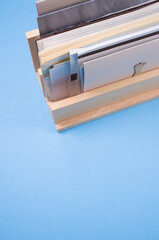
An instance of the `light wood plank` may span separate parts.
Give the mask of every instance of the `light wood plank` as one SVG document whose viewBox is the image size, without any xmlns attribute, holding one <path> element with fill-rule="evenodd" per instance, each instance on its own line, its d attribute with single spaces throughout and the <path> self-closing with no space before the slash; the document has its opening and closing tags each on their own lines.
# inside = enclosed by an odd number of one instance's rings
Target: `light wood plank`
<svg viewBox="0 0 159 240">
<path fill-rule="evenodd" d="M 82 124 L 90 121 L 95 120 L 102 117 L 115 113 L 120 111 L 137 105 L 152 100 L 156 98 L 159 98 L 159 88 L 152 90 L 145 93 L 140 94 L 134 97 L 131 97 L 107 106 L 106 107 L 102 107 L 98 109 L 90 111 L 86 113 L 80 115 L 55 124 L 58 132 L 60 132 L 68 129 Z"/>
<path fill-rule="evenodd" d="M 59 123 L 60 122 L 88 112 L 94 110 L 96 110 L 101 107 L 112 104 L 130 97 L 132 97 L 145 92 L 151 90 L 155 89 L 159 87 L 159 69 L 158 69 L 130 78 L 112 84 L 90 91 L 82 94 L 66 99 L 56 102 L 48 102 L 49 107 L 53 113 L 54 117 L 55 123 Z"/>
<path fill-rule="evenodd" d="M 30 50 L 33 64 L 35 71 L 37 72 L 40 67 L 38 54 L 36 44 L 36 40 L 40 39 L 39 30 L 37 29 L 26 33 L 26 36 Z"/>
<path fill-rule="evenodd" d="M 39 68 L 36 73 L 40 86 L 43 92 L 44 96 L 46 96 L 45 92 L 44 87 L 42 76 L 42 72 L 40 68 Z"/>
</svg>

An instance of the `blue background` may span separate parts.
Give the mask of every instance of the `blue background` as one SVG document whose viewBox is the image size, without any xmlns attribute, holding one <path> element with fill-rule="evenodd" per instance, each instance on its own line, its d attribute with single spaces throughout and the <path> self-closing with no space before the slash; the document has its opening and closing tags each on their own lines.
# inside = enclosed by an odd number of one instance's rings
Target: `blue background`
<svg viewBox="0 0 159 240">
<path fill-rule="evenodd" d="M 1 16 L 0 27 L 1 31 L 0 44 L 0 64 L 1 68 L 0 79 L 0 192 L 0 240 L 101 240 L 105 239 L 116 240 L 138 239 L 143 240 L 159 240 L 159 99 L 89 123 L 58 134 L 56 130 L 41 90 L 33 68 L 27 43 L 24 32 L 37 28 L 35 4 L 33 0 L 19 0 L 15 1 L 2 1 L 0 5 L 1 9 Z"/>
</svg>

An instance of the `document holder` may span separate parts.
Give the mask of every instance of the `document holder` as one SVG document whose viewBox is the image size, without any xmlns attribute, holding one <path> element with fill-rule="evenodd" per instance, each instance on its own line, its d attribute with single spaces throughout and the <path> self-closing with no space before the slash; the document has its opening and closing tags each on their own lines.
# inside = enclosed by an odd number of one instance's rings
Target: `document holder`
<svg viewBox="0 0 159 240">
<path fill-rule="evenodd" d="M 159 97 L 159 69 L 155 69 L 151 71 L 144 73 L 140 73 L 140 66 L 133 66 L 138 67 L 137 74 L 135 74 L 130 78 L 119 81 L 115 83 L 110 84 L 75 96 L 58 101 L 50 101 L 46 100 L 48 106 L 55 123 L 56 128 L 58 132 L 65 130 L 70 128 L 111 114 L 128 108 L 137 105 L 154 99 Z M 36 45 L 36 40 L 40 39 L 39 30 L 34 30 L 26 33 L 26 34 L 32 58 L 33 63 L 36 73 L 38 79 L 40 84 L 43 91 L 44 92 L 41 72 Z"/>
</svg>

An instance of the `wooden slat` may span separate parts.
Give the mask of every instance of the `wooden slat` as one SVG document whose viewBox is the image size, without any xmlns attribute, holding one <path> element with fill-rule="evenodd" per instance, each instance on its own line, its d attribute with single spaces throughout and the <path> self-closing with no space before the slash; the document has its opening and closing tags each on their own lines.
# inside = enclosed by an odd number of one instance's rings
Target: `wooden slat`
<svg viewBox="0 0 159 240">
<path fill-rule="evenodd" d="M 95 120 L 102 117 L 115 113 L 120 111 L 137 105 L 152 100 L 156 98 L 159 98 L 159 87 L 158 89 L 152 90 L 145 93 L 140 94 L 134 97 L 131 97 L 107 106 L 94 110 L 88 112 L 77 116 L 58 123 L 56 125 L 57 131 L 60 132 L 65 130 L 82 124 L 90 121 Z"/>
<path fill-rule="evenodd" d="M 40 67 L 38 55 L 37 50 L 36 43 L 36 39 L 37 41 L 40 37 L 39 32 L 39 30 L 37 29 L 26 33 L 26 36 L 29 46 L 32 58 L 33 65 L 36 72 L 37 72 Z"/>
<path fill-rule="evenodd" d="M 44 96 L 46 96 L 44 88 L 44 86 L 42 78 L 42 73 L 40 68 L 39 68 L 36 73 L 40 86 L 42 89 Z"/>
<path fill-rule="evenodd" d="M 66 99 L 56 102 L 48 102 L 49 107 L 53 113 L 55 122 L 55 124 L 73 117 L 95 110 L 95 112 L 98 108 L 109 105 L 127 98 L 132 97 L 145 92 L 151 90 L 155 89 L 159 87 L 159 69 L 157 69 L 152 71 L 130 78 L 111 84 L 91 91 L 82 94 Z"/>
</svg>

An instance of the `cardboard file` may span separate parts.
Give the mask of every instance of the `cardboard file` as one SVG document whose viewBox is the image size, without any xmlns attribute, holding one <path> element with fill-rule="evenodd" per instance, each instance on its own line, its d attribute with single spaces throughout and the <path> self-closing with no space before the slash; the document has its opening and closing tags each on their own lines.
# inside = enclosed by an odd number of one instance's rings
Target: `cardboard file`
<svg viewBox="0 0 159 240">
<path fill-rule="evenodd" d="M 101 17 L 110 16 L 117 13 L 121 13 L 125 11 L 126 10 L 130 10 L 136 7 L 139 7 L 149 3 L 157 2 L 154 0 L 112 0 L 114 1 L 106 0 L 89 0 L 89 1 L 82 3 L 69 7 L 56 11 L 46 14 L 42 15 L 38 17 L 38 22 L 40 34 L 41 36 L 44 35 L 64 29 L 71 27 L 76 26 L 82 23 L 84 23 L 101 18 Z"/>
<path fill-rule="evenodd" d="M 36 3 L 37 10 L 38 12 L 38 16 L 40 16 L 51 12 L 65 8 L 70 6 L 75 5 L 79 3 L 89 1 L 87 0 L 63 0 L 65 1 L 59 0 L 38 0 Z M 90 0 L 93 1 L 95 0 Z"/>
<path fill-rule="evenodd" d="M 88 34 L 96 32 L 96 33 L 104 29 L 108 29 L 112 28 L 121 24 L 127 23 L 135 20 L 140 19 L 142 20 L 143 17 L 149 16 L 158 12 L 159 12 L 159 3 L 155 3 L 141 9 L 131 12 L 115 17 L 97 22 L 93 24 L 84 26 L 79 28 L 58 34 L 45 38 L 43 38 L 37 41 L 37 45 L 38 49 L 39 52 L 46 49 L 56 47 L 57 44 L 61 44 L 63 43 L 63 39 L 65 39 L 65 42 L 68 41 L 79 38 L 82 36 L 88 35 Z"/>
<path fill-rule="evenodd" d="M 42 73 L 44 77 L 48 75 L 48 72 L 50 68 L 54 64 L 61 61 L 66 61 L 69 57 L 69 52 L 71 49 L 75 49 L 89 45 L 105 39 L 116 37 L 122 34 L 126 34 L 129 32 L 134 32 L 145 28 L 154 26 L 159 23 L 159 14 L 154 14 L 154 15 L 134 21 L 130 23 L 125 24 L 106 30 L 101 31 L 98 33 L 90 34 L 90 36 L 88 32 L 88 36 L 79 38 L 74 40 L 75 41 L 70 41 L 56 46 L 56 48 L 48 49 L 40 52 L 39 55 L 41 65 Z"/>
</svg>

